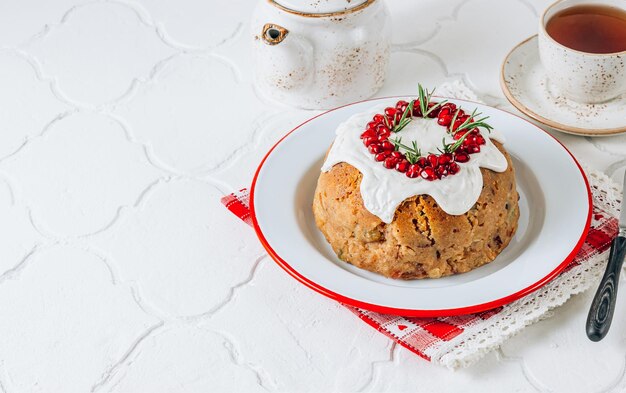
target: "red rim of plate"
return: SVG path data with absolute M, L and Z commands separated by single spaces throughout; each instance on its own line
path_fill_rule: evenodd
M 592 213 L 592 197 L 588 180 L 580 164 L 573 155 L 558 139 L 534 124 L 518 115 L 496 108 L 491 108 L 517 117 L 554 139 L 570 156 L 578 168 L 586 186 L 588 197 L 588 210 L 585 228 L 576 245 L 568 255 L 552 272 L 533 284 L 519 291 L 499 299 L 484 303 L 465 307 L 439 310 L 427 310 L 405 309 L 377 305 L 356 300 L 331 291 L 303 276 L 276 253 L 266 239 L 257 221 L 255 212 L 254 201 L 257 180 L 260 172 L 266 160 L 274 150 L 285 138 L 311 121 L 330 112 L 349 106 L 365 102 L 396 98 L 405 98 L 413 95 L 374 98 L 345 105 L 324 112 L 309 119 L 297 126 L 281 138 L 266 154 L 256 170 L 251 187 L 250 198 L 250 210 L 254 229 L 261 243 L 268 253 L 277 264 L 298 281 L 310 288 L 328 297 L 344 304 L 380 313 L 416 317 L 435 317 L 471 314 L 490 310 L 508 304 L 529 294 L 542 287 L 556 277 L 574 258 L 582 246 L 588 234 Z M 484 105 L 473 101 L 457 99 L 461 101 Z

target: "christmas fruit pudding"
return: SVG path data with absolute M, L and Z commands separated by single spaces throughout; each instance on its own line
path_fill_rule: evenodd
M 471 113 L 446 100 L 434 102 L 431 93 L 419 86 L 419 98 L 409 102 L 400 99 L 394 107 L 380 108 L 353 116 L 338 127 L 335 140 L 327 154 L 314 196 L 313 210 L 317 225 L 339 258 L 358 267 L 396 279 L 436 278 L 469 271 L 494 260 L 509 243 L 517 228 L 519 210 L 514 171 L 510 157 L 504 148 L 502 136 L 475 110 Z

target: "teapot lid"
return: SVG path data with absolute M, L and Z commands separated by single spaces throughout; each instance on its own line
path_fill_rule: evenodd
M 287 12 L 315 16 L 330 16 L 358 10 L 365 7 L 376 0 L 268 0 L 272 3 Z

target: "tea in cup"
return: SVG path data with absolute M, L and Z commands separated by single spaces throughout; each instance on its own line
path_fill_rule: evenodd
M 538 39 L 540 59 L 547 73 L 549 80 L 565 97 L 581 103 L 598 103 L 611 100 L 626 92 L 626 0 L 603 0 L 599 1 L 581 0 L 561 0 L 547 8 L 540 19 Z

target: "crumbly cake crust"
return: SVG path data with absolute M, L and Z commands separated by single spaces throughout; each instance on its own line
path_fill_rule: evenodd
M 361 172 L 347 163 L 336 164 L 330 171 L 321 173 L 314 196 L 313 209 L 317 225 L 339 258 L 358 267 L 396 279 L 436 278 L 469 271 L 492 261 L 509 243 L 517 228 L 519 215 L 518 199 L 513 166 L 509 155 L 499 142 L 494 143 L 507 159 L 508 167 L 505 172 L 499 173 L 482 168 L 484 183 L 480 197 L 472 209 L 463 215 L 453 216 L 444 212 L 430 195 L 421 195 L 408 198 L 399 206 L 391 223 L 387 224 L 364 208 L 360 192 Z

